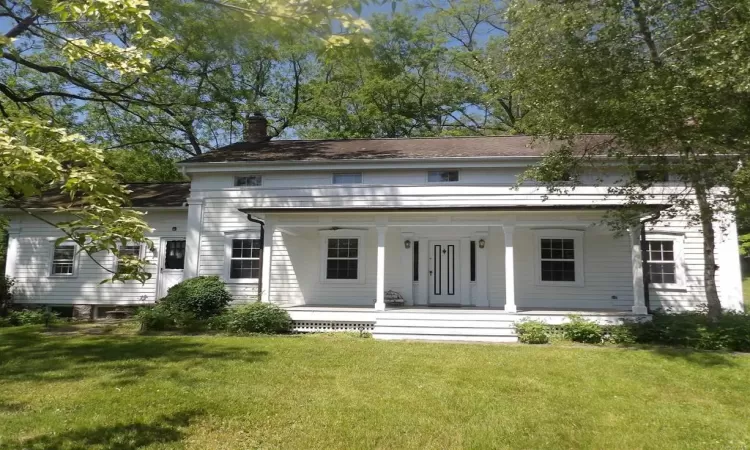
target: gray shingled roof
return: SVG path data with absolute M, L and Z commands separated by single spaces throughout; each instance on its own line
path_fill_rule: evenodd
M 178 183 L 131 183 L 126 186 L 131 192 L 129 196 L 131 201 L 132 207 L 140 208 L 155 207 L 180 207 L 184 205 L 190 193 L 190 182 L 180 182 Z M 23 200 L 23 206 L 27 208 L 48 208 L 66 206 L 71 205 L 70 196 L 56 190 L 47 192 L 40 196 L 27 198 Z
M 181 162 L 185 163 L 254 162 L 363 160 L 402 159 L 462 158 L 477 157 L 538 157 L 563 144 L 529 136 L 488 136 L 482 137 L 401 138 L 397 139 L 298 140 L 276 140 L 261 142 L 239 142 Z M 609 135 L 580 135 L 576 141 L 578 146 L 584 148 L 600 144 L 609 139 Z

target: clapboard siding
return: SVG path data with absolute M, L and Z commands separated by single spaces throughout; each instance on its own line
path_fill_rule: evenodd
M 103 267 L 114 269 L 116 262 L 114 255 L 101 253 L 93 255 L 95 261 L 83 254 L 78 255 L 78 266 L 75 276 L 68 278 L 50 276 L 52 252 L 55 239 L 63 235 L 59 231 L 47 224 L 29 216 L 11 215 L 11 226 L 18 234 L 18 250 L 14 276 L 16 279 L 15 300 L 20 303 L 56 304 L 62 305 L 69 304 L 150 304 L 156 300 L 157 272 L 159 238 L 185 236 L 187 211 L 167 211 L 147 213 L 147 222 L 155 230 L 147 235 L 155 244 L 154 252 L 146 251 L 146 257 L 150 264 L 148 270 L 155 275 L 144 284 L 134 281 L 101 284 L 101 281 L 112 276 Z M 51 220 L 63 220 L 59 215 L 47 217 Z M 172 227 L 177 227 L 177 231 L 172 231 Z

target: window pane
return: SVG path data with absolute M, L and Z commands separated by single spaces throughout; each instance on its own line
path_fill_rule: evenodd
M 676 283 L 676 267 L 675 263 L 648 263 L 647 267 L 649 274 L 649 279 L 651 283 L 662 284 L 672 284 Z
M 456 182 L 459 180 L 459 176 L 458 171 L 453 170 L 451 171 L 428 171 L 428 182 Z
M 55 248 L 54 253 L 54 260 L 71 260 L 74 258 L 75 250 L 75 246 L 69 245 L 60 246 Z
M 541 277 L 542 281 L 552 281 L 575 282 L 575 262 L 571 261 L 542 261 L 541 266 Z
M 186 242 L 183 240 L 176 240 L 174 241 L 167 241 L 166 246 L 166 253 L 164 261 L 164 269 L 174 269 L 179 270 L 184 269 L 185 247 Z
M 575 260 L 574 239 L 541 239 L 541 259 L 554 259 Z
M 329 259 L 327 262 L 327 279 L 357 279 L 358 271 L 358 260 Z
M 471 240 L 470 243 L 470 281 L 472 282 L 476 281 L 476 241 Z
M 241 176 L 235 177 L 235 186 L 261 186 L 262 182 L 262 177 L 255 175 L 253 176 Z
M 413 281 L 419 281 L 419 241 L 414 241 L 412 245 L 413 247 Z
M 71 263 L 54 263 L 53 266 L 53 274 L 72 275 L 73 273 L 73 264 Z
M 235 279 L 245 278 L 256 279 L 260 276 L 260 259 L 233 259 L 230 264 L 230 278 Z
M 362 173 L 334 173 L 333 176 L 333 184 L 362 184 Z

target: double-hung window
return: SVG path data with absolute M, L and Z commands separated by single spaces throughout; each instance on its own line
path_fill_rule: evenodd
M 77 246 L 73 243 L 63 243 L 53 248 L 51 272 L 52 276 L 76 276 L 77 256 Z
M 364 283 L 364 232 L 349 231 L 345 232 L 332 231 L 330 232 L 321 232 L 320 261 L 320 280 L 324 283 Z
M 121 272 L 119 261 L 124 257 L 131 257 L 136 259 L 141 258 L 142 245 L 138 244 L 129 244 L 119 248 L 119 252 L 117 260 L 116 272 L 119 273 Z
M 235 237 L 228 240 L 228 279 L 232 281 L 256 281 L 260 278 L 261 264 L 262 243 L 260 239 L 243 237 Z
M 583 286 L 583 264 L 582 231 L 566 230 L 544 230 L 535 233 L 536 245 L 536 260 L 537 282 L 542 285 L 546 284 L 579 286 Z
M 330 280 L 357 280 L 359 271 L 359 239 L 355 238 L 329 238 L 328 242 L 326 268 L 326 278 Z
M 653 234 L 648 237 L 644 247 L 643 257 L 645 268 L 648 274 L 649 285 L 654 288 L 671 289 L 680 289 L 684 287 L 684 270 L 682 245 L 682 236 Z

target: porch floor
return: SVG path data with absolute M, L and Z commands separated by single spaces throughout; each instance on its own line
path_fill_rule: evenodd
M 483 314 L 490 313 L 497 314 L 502 313 L 520 315 L 555 315 L 566 316 L 572 314 L 607 316 L 625 316 L 642 317 L 630 311 L 609 309 L 567 309 L 525 308 L 519 307 L 517 313 L 508 313 L 501 307 L 449 306 L 412 306 L 386 307 L 386 311 L 377 311 L 371 306 L 312 305 L 301 305 L 284 307 L 289 311 L 347 312 L 381 314 L 385 312 L 390 313 L 428 313 L 443 314 L 447 313 L 456 314 Z

